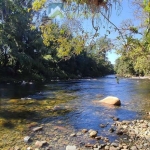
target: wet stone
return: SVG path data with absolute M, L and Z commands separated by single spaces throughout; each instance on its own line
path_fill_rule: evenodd
M 98 148 L 94 148 L 94 150 L 101 150 Z
M 27 143 L 29 142 L 31 137 L 30 136 L 26 136 L 25 138 L 24 136 L 24 142 Z
M 41 130 L 42 130 L 43 127 L 36 127 L 32 129 L 34 132 Z
M 69 136 L 74 137 L 77 135 L 74 133 L 73 133 Z
M 134 150 L 138 150 L 136 146 L 133 146 L 129 149 Z
M 100 124 L 100 127 L 103 128 L 107 126 L 108 125 Z
M 79 132 L 75 135 L 79 136 L 82 135 L 82 134 L 83 133 Z
M 97 135 L 97 131 L 94 131 L 94 130 L 90 132 L 89 136 L 92 137 L 96 137 Z
M 86 129 L 82 129 L 82 133 L 85 133 L 89 131 Z
M 48 143 L 45 141 L 36 141 L 35 146 L 39 148 Z
M 118 147 L 119 146 L 118 143 L 111 143 L 111 146 Z
M 115 131 L 115 129 L 114 128 L 110 128 L 109 130 L 111 133 Z
M 115 147 L 110 147 L 109 150 L 119 150 Z
M 104 150 L 105 148 L 105 150 L 109 150 L 109 146 L 107 146 L 109 145 L 105 146 Z
M 66 145 L 66 150 L 77 150 L 76 147 L 77 146 L 72 146 L 68 145 L 67 147 Z
M 16 146 L 15 145 L 14 150 L 20 150 L 19 146 Z
M 32 148 L 30 147 L 28 147 L 27 150 L 32 150 Z M 36 150 L 36 149 L 35 148 L 35 150 Z
M 120 119 L 116 117 L 111 118 L 114 120 L 112 121 L 118 121 Z

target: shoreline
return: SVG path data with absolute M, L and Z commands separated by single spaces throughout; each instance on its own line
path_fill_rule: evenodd
M 141 76 L 137 77 L 132 76 L 132 77 L 129 78 L 132 79 L 150 79 L 150 77 L 149 76 L 139 77 Z
M 113 118 L 114 122 L 111 124 L 109 124 L 109 130 L 110 134 L 114 134 L 118 135 L 118 139 L 116 139 L 112 141 L 106 136 L 100 135 L 102 134 L 93 129 L 80 129 L 76 131 L 73 128 L 71 129 L 66 126 L 62 126 L 64 125 L 59 122 L 61 124 L 57 125 L 52 124 L 54 123 L 43 124 L 39 126 L 33 126 L 29 128 L 29 134 L 25 137 L 24 138 L 24 143 L 22 147 L 18 145 L 15 146 L 13 150 L 16 150 L 16 148 L 25 150 L 23 149 L 32 150 L 90 150 L 88 149 L 97 150 L 150 150 L 150 120 L 132 120 L 128 121 L 128 120 L 119 121 L 119 118 Z M 104 131 L 108 124 L 101 124 L 99 128 L 103 128 Z

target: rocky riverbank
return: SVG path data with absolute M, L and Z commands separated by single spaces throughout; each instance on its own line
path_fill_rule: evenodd
M 150 121 L 144 120 L 140 120 L 126 121 L 128 120 L 119 121 L 119 118 L 115 117 L 112 117 L 112 118 L 114 122 L 111 124 L 100 124 L 100 126 L 99 127 L 104 129 L 107 128 L 109 133 L 111 134 L 115 134 L 119 137 L 113 141 L 109 141 L 111 140 L 106 136 L 102 136 L 100 132 L 93 130 L 95 129 L 83 129 L 76 131 L 68 125 L 63 126 L 63 125 L 60 120 L 59 125 L 57 125 L 54 123 L 49 124 L 44 124 L 40 126 L 29 125 L 29 128 L 28 135 L 23 138 L 25 139 L 22 139 L 22 146 L 16 145 L 9 150 L 86 150 L 90 149 L 97 150 L 150 150 Z

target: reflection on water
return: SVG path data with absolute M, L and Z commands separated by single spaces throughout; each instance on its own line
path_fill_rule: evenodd
M 103 134 L 108 134 L 98 126 L 102 123 L 111 123 L 112 121 L 111 116 L 116 116 L 123 120 L 125 119 L 128 120 L 139 118 L 145 118 L 145 112 L 150 111 L 150 80 L 143 80 L 119 79 L 119 85 L 116 81 L 115 76 L 107 76 L 103 78 L 75 80 L 67 81 L 52 82 L 41 85 L 42 84 L 22 85 L 12 84 L 0 85 L 0 135 L 4 135 L 1 140 L 0 149 L 6 144 L 2 139 L 8 137 L 13 131 L 13 138 L 8 142 L 7 146 L 12 144 L 21 137 L 26 134 L 26 129 L 28 124 L 32 123 L 41 122 L 47 124 L 53 121 L 57 120 L 61 120 L 63 126 L 68 125 L 76 130 L 84 128 L 91 129 L 91 128 L 99 131 Z M 113 106 L 110 107 L 94 102 L 111 95 L 120 98 L 122 103 L 121 107 L 117 107 Z

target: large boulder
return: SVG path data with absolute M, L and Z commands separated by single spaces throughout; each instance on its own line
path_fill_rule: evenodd
M 121 102 L 119 98 L 111 96 L 109 96 L 99 101 L 100 102 L 108 104 L 120 106 L 121 104 Z

